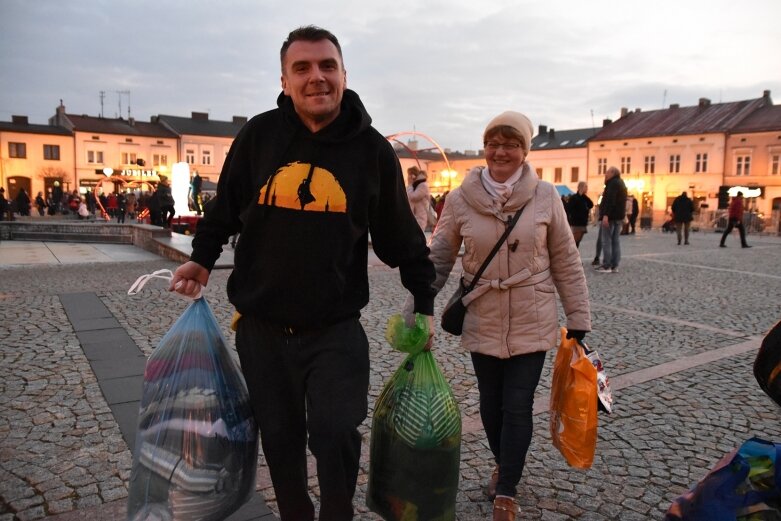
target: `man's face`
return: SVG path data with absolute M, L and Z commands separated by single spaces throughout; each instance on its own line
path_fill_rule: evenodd
M 325 39 L 313 42 L 300 40 L 292 43 L 286 51 L 281 82 L 284 93 L 292 98 L 296 112 L 308 128 L 314 132 L 328 125 L 338 116 L 343 95 L 346 85 L 346 75 L 339 52 L 333 43 Z

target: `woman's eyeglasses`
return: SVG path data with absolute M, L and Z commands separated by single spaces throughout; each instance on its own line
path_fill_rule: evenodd
M 497 150 L 502 149 L 506 151 L 515 151 L 521 148 L 522 145 L 518 143 L 505 143 L 489 142 L 485 142 L 484 145 L 485 149 L 493 151 Z

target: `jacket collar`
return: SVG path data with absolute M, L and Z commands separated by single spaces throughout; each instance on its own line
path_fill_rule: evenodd
M 539 179 L 535 171 L 527 161 L 522 164 L 522 175 L 514 186 L 513 192 L 502 208 L 486 190 L 481 179 L 482 170 L 488 167 L 478 167 L 471 170 L 466 177 L 460 188 L 467 203 L 479 213 L 496 216 L 503 220 L 503 215 L 509 212 L 515 212 L 523 206 L 532 198 L 539 183 Z

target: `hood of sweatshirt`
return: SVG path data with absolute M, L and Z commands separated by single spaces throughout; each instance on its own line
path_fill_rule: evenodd
M 347 141 L 353 138 L 370 127 L 372 120 L 361 101 L 357 93 L 349 89 L 345 89 L 340 107 L 340 113 L 333 122 L 317 132 L 313 133 L 302 123 L 295 110 L 292 98 L 282 93 L 278 96 L 277 105 L 284 115 L 284 120 L 293 132 L 291 139 L 293 135 L 300 134 L 322 143 L 337 143 Z

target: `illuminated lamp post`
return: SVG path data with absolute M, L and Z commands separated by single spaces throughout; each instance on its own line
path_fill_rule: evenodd
M 180 216 L 189 214 L 188 197 L 190 182 L 189 165 L 185 162 L 178 162 L 173 165 L 172 169 L 171 190 L 175 203 L 174 207 L 176 214 Z

